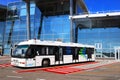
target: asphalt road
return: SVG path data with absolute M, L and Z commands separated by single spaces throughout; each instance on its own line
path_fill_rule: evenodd
M 26 69 L 17 68 L 12 66 L 8 63 L 10 63 L 10 58 L 8 57 L 0 57 L 0 80 L 120 80 L 120 62 L 116 62 L 108 65 L 103 66 L 93 69 L 81 71 L 76 72 L 68 74 L 61 74 L 45 71 L 39 68 L 33 68 L 33 70 L 29 69 L 28 70 L 27 68 L 28 72 L 24 72 L 18 73 L 18 71 L 25 71 Z M 32 71 L 29 71 L 30 70 Z

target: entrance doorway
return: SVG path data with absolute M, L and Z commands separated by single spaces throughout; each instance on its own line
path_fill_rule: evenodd
M 102 43 L 95 43 L 96 54 L 96 58 L 102 58 L 103 57 L 102 50 Z
M 115 47 L 115 60 L 120 60 L 120 47 Z

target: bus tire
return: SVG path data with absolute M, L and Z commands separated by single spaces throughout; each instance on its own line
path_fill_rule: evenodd
M 50 65 L 50 60 L 48 59 L 43 59 L 42 63 L 42 67 L 49 67 Z

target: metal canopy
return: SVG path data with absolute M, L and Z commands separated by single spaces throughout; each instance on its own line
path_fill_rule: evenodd
M 6 20 L 6 16 L 7 8 L 6 6 L 0 5 L 0 21 L 5 21 Z
M 40 0 L 40 1 L 36 3 L 39 8 L 43 14 L 43 15 L 48 16 L 60 15 L 63 14 L 61 15 L 69 14 L 69 0 Z
M 78 27 L 82 29 L 83 28 L 108 28 L 112 27 L 110 28 L 115 27 L 119 27 L 120 29 L 120 12 L 112 12 L 114 13 L 110 12 L 112 13 L 106 13 L 102 14 L 104 13 L 100 14 L 90 14 L 86 15 L 72 16 L 72 20 L 73 18 Z
M 70 8 L 69 10 L 70 6 L 70 0 L 31 0 L 29 1 L 34 1 L 40 10 L 43 14 L 43 15 L 47 16 L 51 16 L 60 15 L 70 14 Z M 86 7 L 86 5 L 85 5 L 83 0 L 73 0 L 73 14 L 77 13 L 76 12 L 76 4 L 78 4 L 81 10 L 82 11 L 84 12 L 82 13 L 88 13 L 88 11 Z M 28 0 L 24 0 L 22 1 L 26 1 Z

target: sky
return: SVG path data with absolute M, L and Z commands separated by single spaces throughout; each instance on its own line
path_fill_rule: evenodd
M 87 5 L 88 9 L 89 12 L 93 12 L 106 11 L 120 11 L 120 5 L 119 7 L 120 3 L 120 0 L 84 0 L 86 5 Z
M 2 4 L 3 5 L 7 5 L 10 1 L 10 3 L 16 1 L 22 1 L 20 0 L 0 0 L 0 6 Z

